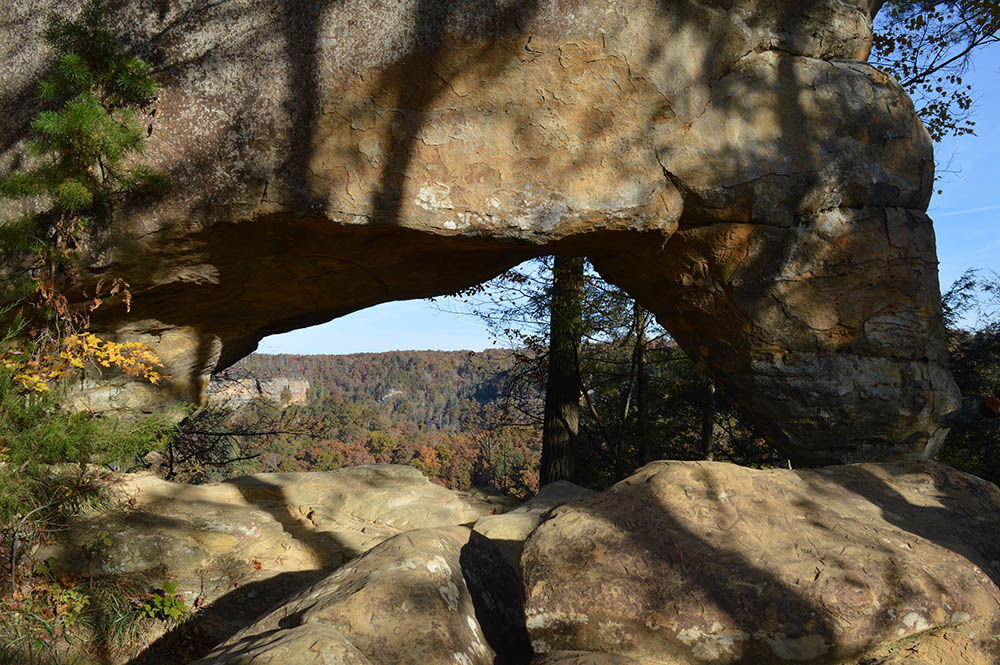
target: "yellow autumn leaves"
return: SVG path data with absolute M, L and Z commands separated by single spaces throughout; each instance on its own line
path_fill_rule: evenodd
M 75 370 L 81 370 L 89 366 L 114 369 L 156 384 L 165 377 L 159 372 L 163 365 L 150 347 L 140 342 L 116 342 L 102 339 L 93 333 L 77 333 L 65 337 L 56 351 L 33 356 L 27 356 L 9 353 L 0 356 L 0 364 L 11 373 L 12 380 L 28 392 L 48 392 L 53 384 Z

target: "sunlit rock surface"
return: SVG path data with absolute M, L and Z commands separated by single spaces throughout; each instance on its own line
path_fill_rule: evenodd
M 411 531 L 388 540 L 307 589 L 235 635 L 197 664 L 202 665 L 249 665 L 272 662 L 295 665 L 522 665 L 532 655 L 523 623 L 521 600 L 514 573 L 491 541 L 463 526 Z
M 933 462 L 853 465 L 810 470 L 756 470 L 712 462 L 655 462 L 599 495 L 557 507 L 527 540 L 521 560 L 527 626 L 536 652 L 575 650 L 621 654 L 651 665 L 828 663 L 891 664 L 996 663 L 1000 652 L 1000 490 L 994 485 Z
M 309 380 L 283 377 L 265 380 L 253 377 L 227 378 L 216 377 L 208 386 L 207 399 L 210 404 L 223 408 L 235 408 L 246 404 L 256 399 L 263 399 L 284 407 L 291 405 L 303 405 L 307 404 L 310 385 Z
M 656 461 L 604 492 L 587 495 L 565 485 L 512 514 L 515 540 L 526 515 L 535 523 L 520 560 L 521 580 L 501 549 L 512 541 L 511 529 L 498 529 L 488 538 L 468 526 L 479 515 L 478 528 L 504 525 L 483 500 L 433 486 L 403 467 L 369 467 L 303 474 L 262 474 L 223 484 L 189 488 L 135 476 L 124 486 L 138 500 L 122 514 L 96 514 L 74 531 L 54 535 L 67 555 L 56 562 L 71 572 L 140 572 L 155 563 L 153 580 L 175 578 L 188 606 L 204 606 L 165 635 L 151 634 L 147 662 L 187 662 L 211 654 L 201 665 L 435 665 L 740 665 L 996 665 L 1000 660 L 1000 488 L 934 462 L 863 464 L 808 470 L 754 470 L 723 463 Z M 561 504 L 539 515 L 543 503 Z
M 538 525 L 548 511 L 565 503 L 593 495 L 594 491 L 564 480 L 560 480 L 542 487 L 537 495 L 519 506 L 503 513 L 487 515 L 478 519 L 473 526 L 475 531 L 490 538 L 498 545 L 503 556 L 517 570 L 524 542 Z
M 152 475 L 128 475 L 114 489 L 127 502 L 121 511 L 91 515 L 75 521 L 72 528 L 37 553 L 41 561 L 51 557 L 65 570 L 85 574 L 151 574 L 175 580 L 189 605 L 200 596 L 210 602 L 242 586 L 284 574 L 333 569 L 400 533 L 415 529 L 472 523 L 480 517 L 504 510 L 503 505 L 491 504 L 468 493 L 454 492 L 433 484 L 414 467 L 399 465 L 366 465 L 325 472 L 264 473 L 207 485 L 189 485 L 165 481 Z M 268 592 L 279 596 L 288 590 L 280 585 Z
M 530 256 L 554 253 L 587 254 L 605 276 L 632 292 L 713 375 L 727 396 L 742 405 L 771 440 L 797 462 L 820 463 L 930 455 L 942 441 L 944 417 L 956 407 L 955 389 L 945 367 L 934 241 L 926 210 L 933 176 L 932 146 L 906 95 L 894 81 L 866 64 L 874 3 L 867 0 L 768 1 L 660 0 L 421 0 L 288 3 L 280 0 L 110 1 L 114 18 L 135 50 L 149 59 L 162 86 L 145 159 L 171 176 L 174 192 L 161 201 L 134 201 L 87 244 L 88 286 L 107 276 L 124 276 L 133 288 L 132 312 L 110 303 L 96 312 L 95 330 L 151 344 L 165 361 L 171 379 L 166 391 L 136 384 L 92 383 L 81 401 L 94 408 L 143 408 L 204 399 L 208 376 L 250 352 L 265 335 L 328 320 L 380 302 L 448 293 L 491 277 Z M 78 2 L 13 0 L 0 12 L 0 171 L 21 163 L 37 82 L 51 55 L 36 37 L 49 10 L 73 14 Z

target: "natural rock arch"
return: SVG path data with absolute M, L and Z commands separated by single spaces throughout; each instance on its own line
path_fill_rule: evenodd
M 134 294 L 133 310 L 101 308 L 96 328 L 153 345 L 169 365 L 170 389 L 152 393 L 137 385 L 90 391 L 95 404 L 146 405 L 155 400 L 201 400 L 208 376 L 253 350 L 266 335 L 328 320 L 380 302 L 442 294 L 482 281 L 531 256 L 554 253 L 588 255 L 603 275 L 633 293 L 793 460 L 810 464 L 932 454 L 943 438 L 942 421 L 956 406 L 956 392 L 946 366 L 933 234 L 926 211 L 933 177 L 932 145 L 904 92 L 893 80 L 867 64 L 874 0 L 621 0 L 402 0 L 398 1 L 162 0 L 155 5 L 117 0 L 110 5 L 137 50 L 153 62 L 163 90 L 146 157 L 172 177 L 174 193 L 159 203 L 138 202 L 87 249 L 91 278 L 127 274 Z M 48 10 L 73 11 L 76 2 L 15 0 L 0 25 L 0 103 L 10 121 L 0 128 L 0 171 L 20 159 L 33 90 L 48 55 L 34 39 Z

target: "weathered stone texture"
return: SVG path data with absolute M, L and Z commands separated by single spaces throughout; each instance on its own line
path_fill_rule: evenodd
M 946 434 L 939 417 L 957 409 L 956 393 L 948 370 L 944 330 L 938 318 L 939 299 L 932 225 L 924 213 L 896 208 L 838 208 L 798 218 L 795 226 L 785 227 L 746 223 L 718 223 L 680 228 L 663 250 L 616 256 L 597 262 L 609 277 L 622 282 L 630 275 L 642 275 L 630 283 L 637 297 L 659 298 L 663 305 L 658 313 L 673 335 L 702 366 L 714 368 L 726 393 L 741 395 L 747 413 L 775 444 L 801 463 L 819 463 L 831 459 L 854 461 L 897 458 L 922 449 L 931 456 Z
M 531 665 L 642 665 L 639 661 L 621 655 L 591 652 L 571 651 L 561 651 L 540 655 L 531 661 Z
M 977 621 L 966 624 L 929 631 L 879 650 L 883 652 L 861 662 L 857 665 L 994 665 L 1000 661 L 1000 626 L 984 621 Z
M 201 594 L 203 608 L 165 634 L 149 634 L 150 649 L 134 662 L 181 663 L 205 656 L 199 665 L 732 665 L 998 665 L 1000 654 L 1000 488 L 934 462 L 842 465 L 814 470 L 754 470 L 723 463 L 657 461 L 602 493 L 584 493 L 570 484 L 557 485 L 503 519 L 481 497 L 435 487 L 406 467 L 370 466 L 331 472 L 262 474 L 213 485 L 185 487 L 146 476 L 129 476 L 121 489 L 137 501 L 124 512 L 95 514 L 54 538 L 58 545 L 37 555 L 54 557 L 70 573 L 140 572 L 158 565 L 154 582 L 174 577 L 190 607 Z M 519 579 L 500 546 L 518 543 L 528 530 Z M 490 538 L 455 522 L 468 519 L 470 509 Z M 111 545 L 97 537 L 99 530 L 112 537 Z
M 916 663 L 986 663 L 1000 633 L 1000 542 L 1000 490 L 988 483 L 932 462 L 830 467 L 815 471 L 753 470 L 720 463 L 656 462 L 597 496 L 559 507 L 529 537 L 521 559 L 528 629 L 536 652 L 575 650 L 615 653 L 656 665 L 754 663 L 908 663 L 909 654 L 969 651 L 968 660 L 912 660 Z
M 747 407 L 770 437 L 796 460 L 818 462 L 931 454 L 939 442 L 956 393 L 944 366 L 932 235 L 924 212 L 930 195 L 933 161 L 930 142 L 901 87 L 863 61 L 869 50 L 874 3 L 866 0 L 723 2 L 716 0 L 510 0 L 290 3 L 277 0 L 180 0 L 156 3 L 112 0 L 114 15 L 136 50 L 153 62 L 163 90 L 145 159 L 168 173 L 176 186 L 164 201 L 135 201 L 88 244 L 89 280 L 124 274 L 135 293 L 131 314 L 111 302 L 96 313 L 95 326 L 106 333 L 151 343 L 161 355 L 172 378 L 167 392 L 134 385 L 92 385 L 83 403 L 98 408 L 203 399 L 208 376 L 250 351 L 263 336 L 327 320 L 380 302 L 442 294 L 486 279 L 525 258 L 550 253 L 588 254 L 604 274 L 635 294 L 716 377 L 728 396 Z M 77 2 L 16 0 L 0 10 L 0 103 L 9 121 L 0 126 L 0 170 L 21 160 L 33 88 L 49 53 L 34 38 L 48 9 L 71 14 Z
M 261 398 L 284 407 L 291 405 L 305 405 L 308 401 L 309 392 L 311 385 L 308 380 L 288 377 L 279 377 L 265 381 L 255 377 L 235 378 L 223 378 L 224 374 L 214 378 L 207 389 L 207 400 L 209 404 L 223 408 L 236 408 L 256 399 Z
M 524 542 L 539 524 L 546 512 L 560 505 L 593 495 L 594 491 L 564 480 L 559 480 L 542 487 L 537 495 L 516 508 L 503 513 L 487 515 L 478 519 L 472 527 L 475 531 L 489 538 L 497 544 L 504 557 L 516 571 L 519 571 L 519 562 Z
M 318 583 L 238 633 L 198 664 L 203 665 L 251 665 L 270 662 L 294 665 L 355 665 L 519 665 L 528 661 L 531 653 L 521 615 L 522 609 L 515 575 L 489 540 L 462 526 L 410 531 L 385 542 Z
M 169 482 L 148 474 L 126 477 L 115 489 L 134 503 L 121 511 L 88 516 L 75 521 L 73 528 L 35 554 L 42 560 L 53 556 L 65 570 L 87 574 L 130 574 L 158 571 L 160 576 L 174 578 L 189 605 L 199 596 L 210 602 L 241 586 L 266 580 L 281 574 L 334 569 L 395 535 L 409 530 L 471 523 L 498 510 L 496 505 L 432 484 L 416 468 L 398 465 L 368 465 L 323 472 L 257 474 L 215 484 L 187 485 Z M 277 598 L 288 591 L 276 586 Z

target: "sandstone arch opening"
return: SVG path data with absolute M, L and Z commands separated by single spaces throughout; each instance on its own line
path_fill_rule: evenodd
M 934 401 L 934 390 L 948 390 L 946 370 L 926 358 L 926 349 L 938 340 L 925 322 L 935 315 L 932 257 L 904 254 L 926 239 L 927 221 L 876 209 L 853 217 L 839 210 L 788 230 L 750 224 L 684 226 L 664 243 L 663 234 L 610 233 L 579 237 L 557 245 L 518 246 L 387 229 L 356 233 L 337 228 L 329 235 L 320 222 L 260 225 L 263 238 L 238 225 L 223 230 L 234 236 L 205 240 L 214 249 L 208 262 L 221 284 L 240 284 L 244 297 L 233 298 L 226 288 L 195 286 L 197 297 L 175 287 L 145 294 L 146 302 L 156 302 L 157 319 L 169 330 L 154 338 L 172 365 L 175 391 L 199 398 L 207 377 L 253 350 L 261 337 L 325 320 L 383 301 L 439 295 L 488 279 L 528 256 L 567 246 L 586 253 L 606 277 L 630 291 L 753 417 L 756 424 L 796 462 L 809 463 L 923 453 L 935 440 L 941 403 Z M 872 256 L 891 265 L 884 288 L 868 289 Z M 252 247 L 283 248 L 278 257 L 246 261 L 245 251 Z M 917 292 L 926 296 L 922 302 L 903 302 L 903 315 L 893 313 L 905 296 Z M 838 305 L 854 307 L 850 321 L 838 318 Z M 896 238 L 910 238 L 901 248 L 892 246 Z M 923 263 L 924 272 L 913 271 L 915 262 Z M 169 302 L 183 309 L 172 313 Z M 198 320 L 198 326 L 177 325 Z
M 323 321 L 381 302 L 440 294 L 480 282 L 533 255 L 560 253 L 589 256 L 601 274 L 637 297 L 791 460 L 805 464 L 932 455 L 957 397 L 946 367 L 933 240 L 926 210 L 934 168 L 930 142 L 902 88 L 866 63 L 876 2 L 754 3 L 752 12 L 731 11 L 715 2 L 641 0 L 625 15 L 596 0 L 445 3 L 416 0 L 373 11 L 371 2 L 323 3 L 309 9 L 266 0 L 248 10 L 184 0 L 163 10 L 116 2 L 138 50 L 148 52 L 164 89 L 146 156 L 174 180 L 174 193 L 152 206 L 138 204 L 88 250 L 89 279 L 127 274 L 135 295 L 134 310 L 106 308 L 93 323 L 103 332 L 150 343 L 167 363 L 172 380 L 166 390 L 93 390 L 94 399 L 134 408 L 202 400 L 207 377 L 246 354 L 266 335 Z M 0 70 L 0 90 L 27 91 L 46 64 L 41 47 L 26 47 L 23 67 Z M 21 155 L 28 105 L 18 103 L 0 137 L 3 166 Z M 23 31 L 65 2 L 50 0 L 10 24 Z

